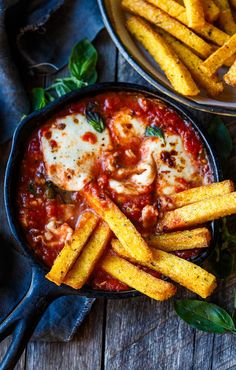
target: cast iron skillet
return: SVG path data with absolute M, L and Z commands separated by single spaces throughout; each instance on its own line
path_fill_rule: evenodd
M 199 135 L 205 146 L 213 172 L 215 181 L 219 181 L 221 177 L 221 173 L 217 159 L 207 136 L 199 125 L 175 103 L 167 98 L 160 97 L 152 91 L 137 85 L 124 83 L 103 83 L 90 86 L 67 95 L 52 103 L 42 110 L 33 113 L 21 122 L 14 134 L 11 152 L 8 162 L 5 176 L 4 193 L 5 204 L 9 225 L 22 253 L 28 257 L 32 267 L 32 277 L 30 287 L 23 299 L 9 315 L 0 325 L 0 342 L 12 333 L 13 337 L 10 347 L 0 366 L 1 369 L 12 369 L 20 357 L 33 332 L 43 313 L 51 302 L 60 296 L 65 295 L 81 295 L 89 297 L 125 298 L 140 295 L 135 290 L 131 290 L 123 292 L 112 292 L 93 290 L 86 287 L 78 291 L 65 286 L 58 287 L 44 278 L 47 269 L 37 258 L 33 252 L 29 247 L 26 241 L 18 220 L 15 201 L 16 197 L 16 187 L 18 176 L 19 165 L 21 161 L 25 145 L 32 131 L 47 121 L 53 115 L 65 108 L 70 104 L 88 96 L 93 96 L 103 92 L 112 91 L 138 92 L 143 94 L 152 98 L 158 98 L 165 102 L 179 113 L 186 121 L 190 122 Z M 217 222 L 211 223 L 213 238 L 212 246 L 202 253 L 194 262 L 200 263 L 207 257 L 214 247 L 218 230 Z

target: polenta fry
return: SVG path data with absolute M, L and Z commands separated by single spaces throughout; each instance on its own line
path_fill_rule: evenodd
M 234 191 L 234 183 L 230 180 L 226 180 L 221 182 L 220 182 L 198 187 L 192 188 L 169 196 L 168 198 L 170 205 L 167 209 L 173 209 L 182 207 L 187 205 L 193 203 L 206 199 L 212 198 L 213 197 L 230 193 Z
M 224 63 L 227 59 L 231 57 L 236 51 L 236 34 L 235 34 L 221 47 L 218 49 L 208 58 L 200 65 L 200 69 L 205 73 L 210 76 L 214 74 Z
M 190 73 L 171 48 L 163 39 L 160 35 L 159 35 L 150 27 L 148 23 L 140 18 L 132 16 L 127 22 L 127 28 L 143 45 L 149 52 L 160 66 L 173 86 L 175 90 L 179 92 L 184 95 L 191 96 L 197 95 L 200 92 L 196 85 L 192 78 Z
M 179 39 L 203 57 L 206 58 L 212 53 L 212 47 L 206 42 L 185 26 L 158 8 L 155 7 L 143 0 L 122 0 L 122 5 L 124 9 L 136 15 L 138 15 L 144 18 L 150 22 L 163 29 L 174 36 Z
M 152 262 L 136 261 L 142 265 L 154 270 L 166 276 L 202 297 L 205 298 L 209 296 L 213 291 L 216 287 L 216 280 L 215 276 L 209 273 L 205 270 L 198 266 L 188 261 L 171 254 L 159 250 L 153 249 L 153 258 Z M 129 260 L 133 262 L 133 260 L 127 252 L 122 246 L 117 239 L 112 239 L 112 247 L 116 253 L 125 258 L 131 259 Z
M 181 60 L 187 67 L 190 71 L 193 77 L 202 88 L 206 89 L 209 95 L 214 97 L 220 94 L 223 90 L 223 83 L 218 80 L 217 77 L 214 79 L 206 75 L 200 68 L 200 66 L 203 61 L 188 48 L 178 40 L 176 39 L 166 32 L 160 29 L 157 29 L 157 32 L 161 34 L 165 41 L 169 43 Z
M 163 217 L 158 224 L 158 230 L 163 231 L 179 229 L 190 227 L 220 218 L 226 216 L 236 213 L 236 192 L 235 192 L 207 199 L 170 211 L 166 212 Z
M 229 70 L 224 76 L 224 80 L 227 84 L 232 86 L 235 87 L 236 87 L 236 60 Z
M 164 0 L 166 1 L 158 0 L 147 0 L 149 3 L 159 8 L 170 15 L 171 17 L 175 18 L 179 21 L 185 25 L 188 25 L 188 22 L 185 8 L 184 7 L 173 0 Z M 195 30 L 196 33 L 218 45 L 221 46 L 227 41 L 230 39 L 230 36 L 213 25 L 206 22 L 204 26 L 204 27 Z M 173 32 L 172 34 L 174 36 L 175 36 Z
M 67 285 L 71 286 L 75 289 L 79 289 L 86 283 L 92 272 L 96 264 L 104 252 L 104 251 L 111 236 L 111 232 L 108 225 L 102 221 L 97 227 L 94 232 L 90 239 L 70 271 L 68 273 L 65 278 L 63 282 Z
M 214 1 L 219 8 L 220 9 L 220 13 L 218 21 L 219 21 L 220 25 L 224 31 L 230 35 L 234 35 L 232 34 L 236 33 L 236 25 L 228 0 L 214 0 Z
M 135 258 L 140 258 L 147 261 L 151 260 L 152 254 L 150 249 L 145 241 L 138 232 L 134 226 L 131 222 L 111 200 L 104 194 L 100 197 L 92 188 L 92 183 L 90 186 L 84 189 L 83 193 L 88 203 L 108 225 L 123 245 L 131 255 Z
M 210 231 L 206 228 L 196 228 L 198 229 L 187 230 L 168 233 L 156 235 L 151 235 L 146 239 L 149 245 L 158 249 L 168 252 L 180 250 L 185 250 L 199 248 L 204 248 L 208 247 L 211 240 L 211 235 Z
M 203 27 L 205 23 L 204 13 L 202 5 L 200 0 L 184 0 L 184 4 L 186 8 L 186 13 L 188 22 L 188 26 L 193 29 Z
M 66 275 L 78 257 L 81 251 L 88 239 L 91 234 L 95 228 L 98 221 L 98 217 L 91 211 L 85 211 L 81 216 L 77 227 L 72 237 L 72 240 L 66 243 L 64 247 L 57 257 L 50 271 L 46 276 L 47 279 L 53 282 L 58 285 L 62 283 Z
M 102 262 L 101 266 L 103 270 L 112 276 L 117 279 L 140 292 L 156 300 L 166 300 L 170 298 L 175 295 L 176 291 L 176 287 L 170 283 L 157 278 L 147 273 L 124 259 L 117 256 L 107 255 Z
M 211 23 L 217 20 L 220 14 L 220 10 L 218 6 L 215 4 L 213 0 L 203 0 L 202 3 L 203 8 L 206 20 L 207 20 Z
M 231 67 L 234 63 L 236 60 L 236 54 L 235 54 L 229 58 L 226 60 L 225 59 L 224 66 Z

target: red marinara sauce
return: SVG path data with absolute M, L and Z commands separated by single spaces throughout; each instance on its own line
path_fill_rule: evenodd
M 93 180 L 96 184 L 97 191 L 106 192 L 126 215 L 135 225 L 140 232 L 146 235 L 155 232 L 155 227 L 159 214 L 165 209 L 169 197 L 165 193 L 165 176 L 168 170 L 162 172 L 149 184 L 137 192 L 137 187 L 132 188 L 129 194 L 117 192 L 110 184 L 111 179 L 125 184 L 125 188 L 129 188 L 129 180 L 135 174 L 142 174 L 140 163 L 145 155 L 144 145 L 147 140 L 147 127 L 157 128 L 161 130 L 166 137 L 170 136 L 179 138 L 185 151 L 191 156 L 191 162 L 196 170 L 190 180 L 181 176 L 181 168 L 178 164 L 178 154 L 173 142 L 169 142 L 171 149 L 167 151 L 163 141 L 160 157 L 164 166 L 174 169 L 177 174 L 174 190 L 176 192 L 211 182 L 212 176 L 206 154 L 200 139 L 189 123 L 184 121 L 175 111 L 156 99 L 149 99 L 142 95 L 131 93 L 121 93 L 107 92 L 91 98 L 87 98 L 71 105 L 33 132 L 26 145 L 20 169 L 19 182 L 17 186 L 17 197 L 18 215 L 27 240 L 30 246 L 49 268 L 68 239 L 69 240 L 75 228 L 79 216 L 83 210 L 89 208 L 80 193 L 65 191 L 54 185 L 49 179 L 47 174 L 41 142 L 42 134 L 50 141 L 51 148 L 56 150 L 58 145 L 56 141 L 51 138 L 51 131 L 55 124 L 55 120 L 69 115 L 84 114 L 88 103 L 93 103 L 108 129 L 112 144 L 112 149 L 95 159 L 93 169 Z M 98 265 L 87 283 L 94 288 L 113 291 L 125 290 L 129 289 L 126 285 L 109 276 Z M 97 144 L 97 133 L 90 129 L 82 136 L 82 140 L 91 144 Z M 180 252 L 179 256 L 185 258 L 192 257 L 198 254 L 198 250 Z M 140 131 L 139 125 L 144 127 L 146 131 L 141 135 L 136 135 L 132 130 Z M 66 124 L 60 123 L 60 130 L 66 130 Z M 150 147 L 156 139 L 150 138 Z M 159 274 L 149 270 L 155 277 Z M 136 173 L 136 168 L 141 173 Z

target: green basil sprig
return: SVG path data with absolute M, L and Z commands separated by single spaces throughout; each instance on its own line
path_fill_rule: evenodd
M 87 104 L 86 111 L 85 110 L 87 120 L 90 125 L 98 132 L 101 133 L 105 128 L 104 120 L 103 119 L 100 114 L 100 113 L 97 112 L 97 105 L 94 103 L 91 102 Z
M 93 46 L 88 39 L 84 39 L 73 48 L 72 53 L 70 57 L 68 67 L 71 74 L 73 76 L 77 79 L 87 82 L 88 84 L 92 84 L 96 82 L 97 78 L 96 66 L 98 57 L 96 49 Z
M 165 143 L 165 139 L 164 134 L 161 128 L 157 127 L 150 126 L 148 127 L 147 127 L 145 132 L 145 136 L 155 136 L 161 138 Z
M 82 39 L 72 50 L 71 55 L 69 61 L 68 68 L 71 75 L 63 78 L 56 79 L 54 83 L 45 89 L 41 88 L 33 88 L 31 95 L 31 103 L 32 111 L 38 110 L 43 108 L 49 103 L 55 99 L 64 95 L 70 92 L 81 88 L 89 84 L 95 83 L 97 79 L 96 65 L 97 61 L 97 52 L 93 45 L 86 39 Z
M 177 314 L 186 322 L 191 326 L 196 329 L 206 332 L 213 333 L 217 333 L 221 334 L 229 332 L 236 334 L 236 328 L 233 319 L 226 311 L 215 304 L 197 300 L 186 299 L 184 300 L 178 300 L 174 302 L 174 307 Z
M 79 80 L 72 76 L 70 77 L 60 78 L 55 80 L 55 83 L 54 83 L 45 90 L 47 91 L 54 90 L 57 94 L 58 97 L 60 97 L 66 94 L 77 89 L 79 89 L 87 85 L 85 82 Z

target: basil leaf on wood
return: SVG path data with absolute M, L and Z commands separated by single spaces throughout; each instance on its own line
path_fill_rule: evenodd
M 220 117 L 216 116 L 211 120 L 211 121 L 208 127 L 208 132 L 211 137 L 213 142 L 214 142 L 216 148 L 219 156 L 223 161 L 227 160 L 230 156 L 233 148 L 232 139 L 228 130 L 223 121 Z
M 70 58 L 68 67 L 71 75 L 75 77 L 80 80 L 82 80 L 91 84 L 97 81 L 97 77 L 96 68 L 97 58 L 98 58 L 96 49 L 94 47 L 88 39 L 84 39 L 78 43 L 73 49 Z
M 236 328 L 234 322 L 232 318 L 226 311 L 215 304 L 197 300 L 186 299 L 184 300 L 179 300 L 174 302 L 174 307 L 177 314 L 186 322 L 191 326 L 196 329 L 211 333 L 221 333 L 231 332 L 236 334 Z
M 161 128 L 149 126 L 150 127 L 147 127 L 145 132 L 145 136 L 155 136 L 161 138 L 165 143 L 165 139 L 164 134 Z
M 104 120 L 103 119 L 100 114 L 100 113 L 97 112 L 97 105 L 91 102 L 87 105 L 85 112 L 88 123 L 98 132 L 101 133 L 105 128 Z

